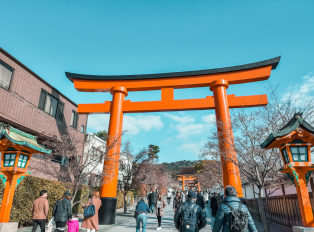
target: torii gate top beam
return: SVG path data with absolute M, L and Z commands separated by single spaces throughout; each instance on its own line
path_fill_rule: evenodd
M 253 82 L 265 80 L 269 78 L 272 69 L 276 68 L 281 58 L 279 57 L 274 58 L 259 62 L 243 65 L 224 68 L 201 70 L 196 71 L 178 72 L 154 74 L 128 75 L 104 76 L 76 74 L 67 72 L 65 73 L 68 79 L 73 82 L 76 89 L 83 92 L 110 92 L 110 89 L 115 86 L 123 86 L 129 91 L 138 91 L 159 90 L 163 88 L 172 88 L 176 89 L 185 88 L 206 87 L 215 80 L 223 79 L 228 81 L 228 85 Z

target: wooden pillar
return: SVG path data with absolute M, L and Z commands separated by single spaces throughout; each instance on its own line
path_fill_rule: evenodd
M 314 203 L 314 186 L 313 177 L 310 177 L 310 184 L 312 192 L 312 197 Z
M 123 122 L 123 118 L 122 105 L 126 95 L 127 97 L 127 92 L 126 88 L 119 86 L 115 86 L 110 91 L 113 96 L 111 105 L 110 114 L 110 118 L 107 141 L 107 146 L 112 148 L 108 152 L 107 156 L 109 157 L 109 161 L 104 162 L 104 166 L 103 170 L 107 170 L 108 173 L 103 173 L 103 182 L 100 188 L 100 195 L 102 203 L 101 207 L 99 210 L 99 225 L 106 225 L 115 224 L 115 219 L 117 199 L 116 197 L 118 177 L 119 166 L 120 148 L 120 144 L 122 129 Z M 116 140 L 120 137 L 119 141 Z
M 20 174 L 15 174 L 12 172 L 3 172 L 4 174 L 7 178 L 3 196 L 0 213 L 0 223 L 8 223 L 10 219 L 10 214 L 11 210 L 16 186 L 18 178 L 22 175 Z
M 182 189 L 184 192 L 185 188 L 185 178 L 186 177 L 182 176 Z
M 210 85 L 210 90 L 213 91 L 214 98 L 216 119 L 219 124 L 219 122 L 223 123 L 222 127 L 216 129 L 223 136 L 219 137 L 220 151 L 221 153 L 225 152 L 225 149 L 231 148 L 228 152 L 227 157 L 228 157 L 227 161 L 221 154 L 222 171 L 224 188 L 230 185 L 236 188 L 238 197 L 243 197 L 243 193 L 239 169 L 237 165 L 237 156 L 235 152 L 231 147 L 230 144 L 234 144 L 233 134 L 231 126 L 231 122 L 227 97 L 226 90 L 228 87 L 228 81 L 223 79 L 214 81 Z M 231 159 L 235 162 L 230 161 Z
M 308 170 L 302 169 L 298 169 L 298 179 L 295 179 L 295 184 L 297 192 L 300 210 L 302 221 L 304 227 L 314 227 L 314 221 L 312 209 L 308 190 L 306 183 L 306 179 L 305 175 L 307 171 Z

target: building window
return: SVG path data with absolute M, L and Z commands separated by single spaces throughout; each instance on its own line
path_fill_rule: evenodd
M 24 168 L 25 168 L 27 162 L 29 157 L 28 155 L 20 154 L 17 167 Z
M 2 61 L 0 59 L 0 86 L 6 89 L 9 89 L 13 72 L 14 69 Z
M 63 122 L 63 119 L 64 103 L 55 98 L 44 90 L 42 89 L 41 91 L 38 108 L 42 110 L 59 120 Z
M 76 129 L 77 129 L 78 117 L 78 113 L 74 111 L 72 111 L 71 122 L 71 126 L 75 128 Z
M 81 128 L 81 133 L 84 133 L 85 131 L 84 132 L 85 128 L 83 124 Z
M 305 146 L 290 146 L 290 149 L 292 157 L 294 162 L 298 162 L 301 161 L 299 162 L 307 161 L 307 147 Z
M 16 155 L 16 153 L 5 153 L 4 158 L 4 167 L 14 167 Z

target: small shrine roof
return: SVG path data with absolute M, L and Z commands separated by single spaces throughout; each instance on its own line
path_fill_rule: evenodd
M 49 154 L 51 153 L 51 150 L 46 149 L 40 146 L 37 142 L 37 137 L 21 131 L 15 128 L 11 127 L 9 128 L 11 129 L 2 129 L 0 132 L 0 140 L 4 139 L 2 138 L 6 138 L 10 141 L 15 144 L 21 145 L 32 149 L 42 153 Z
M 287 135 L 298 128 L 299 127 L 301 127 L 310 132 L 314 134 L 314 128 L 305 121 L 302 117 L 302 113 L 298 112 L 300 113 L 295 113 L 293 118 L 283 127 L 276 132 L 271 133 L 267 139 L 260 145 L 261 148 L 265 148 L 269 146 L 276 138 L 281 137 Z

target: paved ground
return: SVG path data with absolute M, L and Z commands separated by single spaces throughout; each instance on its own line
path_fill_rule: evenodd
M 116 224 L 114 225 L 99 226 L 99 232 L 136 232 L 136 225 L 134 217 L 133 218 L 134 213 L 135 205 L 129 207 L 127 214 L 123 214 L 123 209 L 118 209 L 116 217 Z M 162 219 L 162 230 L 160 231 L 167 232 L 173 232 L 177 231 L 174 226 L 173 218 L 174 212 L 172 208 L 172 204 L 167 206 L 164 212 L 164 215 Z M 148 214 L 147 228 L 147 232 L 155 230 L 157 227 L 157 218 L 155 214 Z M 208 207 L 206 207 L 207 222 L 207 226 L 201 231 L 206 232 L 212 232 L 212 226 L 214 222 L 214 218 L 211 217 L 211 209 Z M 286 227 L 270 222 L 269 221 L 270 231 L 273 232 L 292 232 L 291 228 Z M 257 217 L 253 217 L 255 224 L 257 228 L 258 232 L 263 232 L 263 225 L 259 221 Z M 23 228 L 18 229 L 18 232 L 30 232 L 33 227 L 29 227 Z M 80 232 L 85 232 L 85 229 L 80 229 Z M 82 221 L 80 220 L 80 226 Z M 37 229 L 37 231 L 39 232 L 39 229 Z

